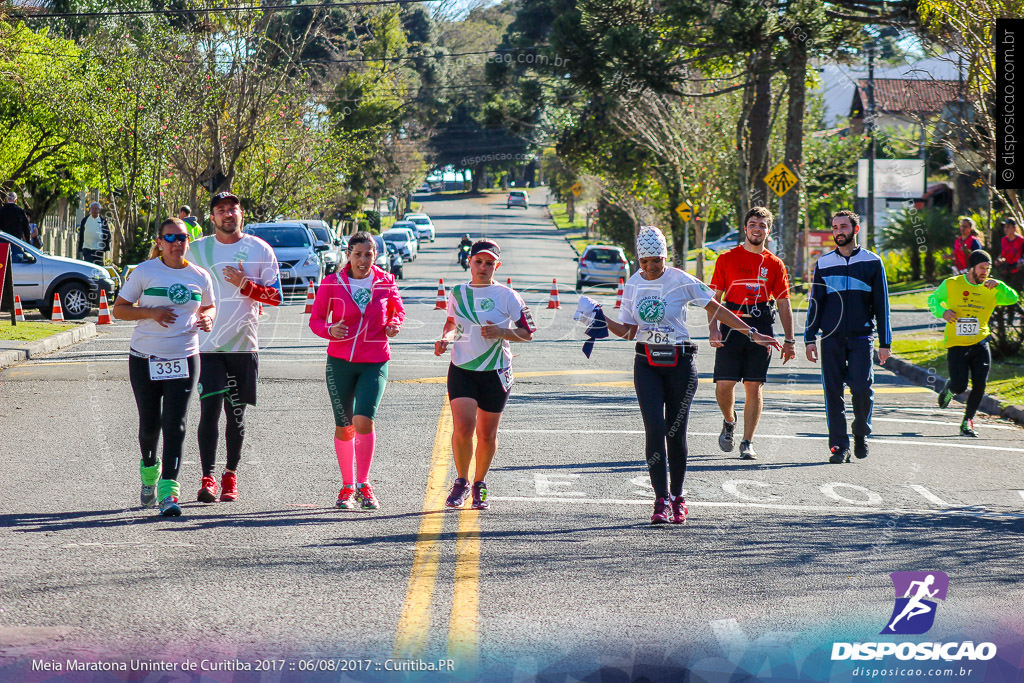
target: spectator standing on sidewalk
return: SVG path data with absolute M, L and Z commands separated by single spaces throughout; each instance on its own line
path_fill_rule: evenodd
M 78 229 L 77 251 L 80 259 L 102 266 L 104 262 L 104 253 L 110 249 L 111 234 L 105 217 L 100 214 L 101 204 L 95 201 L 90 204 L 90 213 L 82 219 Z
M 14 192 L 8 192 L 6 196 L 6 203 L 0 209 L 0 230 L 12 235 L 26 242 L 31 240 L 31 230 L 28 215 L 21 207 L 17 206 L 18 195 Z

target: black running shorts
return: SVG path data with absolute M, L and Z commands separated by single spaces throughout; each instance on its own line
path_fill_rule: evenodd
M 480 371 L 467 370 L 459 367 L 454 364 L 450 364 L 447 379 L 447 384 L 449 399 L 464 398 L 470 398 L 476 400 L 479 409 L 493 413 L 502 413 L 511 390 L 505 389 L 502 385 L 498 370 Z
M 768 368 L 771 360 L 771 349 L 754 343 L 746 335 L 723 324 L 721 328 L 724 342 L 724 346 L 716 349 L 713 381 L 738 381 L 765 382 Z M 759 324 L 755 321 L 752 325 L 757 332 L 770 335 L 773 333 L 771 324 Z M 743 317 L 744 322 L 751 323 L 751 318 Z
M 254 352 L 201 352 L 201 368 L 198 392 L 201 399 L 217 394 L 225 394 L 232 405 L 248 404 L 256 406 L 256 393 L 258 374 L 258 354 Z

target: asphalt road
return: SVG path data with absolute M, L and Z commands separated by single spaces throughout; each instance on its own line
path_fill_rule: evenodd
M 874 641 L 893 609 L 892 571 L 935 570 L 949 574 L 950 588 L 926 640 L 992 640 L 1001 648 L 994 661 L 967 664 L 972 673 L 928 680 L 1017 680 L 1024 625 L 1021 556 L 1024 509 L 1021 429 L 1005 422 L 980 418 L 978 440 L 958 437 L 959 411 L 937 409 L 934 395 L 877 367 L 872 451 L 865 461 L 828 465 L 818 368 L 803 360 L 773 367 L 756 444 L 760 459 L 749 463 L 717 448 L 721 416 L 714 401 L 703 311 L 692 313 L 701 379 L 689 424 L 688 523 L 682 527 L 650 527 L 652 496 L 642 458 L 643 434 L 631 382 L 632 348 L 624 341 L 601 343 L 588 361 L 570 314 L 575 306 L 573 252 L 538 208 L 506 210 L 502 196 L 423 202 L 438 228 L 438 239 L 407 267 L 402 289 L 409 316 L 394 349 L 391 378 L 380 412 L 372 479 L 383 506 L 375 513 L 337 511 L 332 507 L 340 484 L 332 443 L 333 423 L 323 375 L 326 342 L 309 333 L 300 301 L 265 311 L 259 406 L 250 409 L 237 503 L 193 503 L 199 482 L 193 406 L 182 474 L 184 515 L 170 520 L 138 507 L 137 420 L 127 374 L 128 323 L 104 327 L 99 337 L 0 374 L 0 679 L 54 680 L 94 675 L 67 672 L 67 663 L 129 661 L 176 667 L 167 680 L 395 680 L 683 680 L 790 680 L 854 680 L 857 662 L 829 660 L 832 642 Z M 442 501 L 453 478 L 444 379 L 448 361 L 431 353 L 445 315 L 434 309 L 438 277 L 450 284 L 467 278 L 454 257 L 463 232 L 500 240 L 504 261 L 496 277 L 522 291 L 540 328 L 533 343 L 515 346 L 517 381 L 502 422 L 499 451 L 488 479 L 491 511 L 443 512 Z M 899 314 L 896 331 L 926 323 L 924 315 Z M 559 281 L 561 309 L 546 309 L 552 277 Z M 454 672 L 408 671 L 450 659 Z M 129 671 L 111 678 L 159 680 L 159 674 Z M 612 307 L 613 290 L 588 291 Z

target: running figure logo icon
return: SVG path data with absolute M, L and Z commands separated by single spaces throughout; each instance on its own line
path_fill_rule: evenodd
M 167 296 L 174 304 L 181 305 L 188 303 L 192 298 L 192 292 L 186 286 L 179 283 L 175 283 L 167 288 Z
M 945 600 L 948 591 L 949 577 L 942 571 L 907 571 L 890 573 L 896 596 L 893 611 L 886 626 L 880 633 L 885 634 L 916 635 L 925 633 L 933 626 L 937 604 L 936 600 Z

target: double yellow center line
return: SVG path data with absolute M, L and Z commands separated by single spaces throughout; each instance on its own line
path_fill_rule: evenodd
M 394 651 L 397 658 L 419 658 L 425 656 L 429 644 L 434 592 L 441 554 L 440 542 L 444 524 L 449 468 L 451 461 L 451 441 L 453 427 L 450 407 L 446 399 L 439 417 L 419 529 L 406 597 L 397 631 Z M 457 536 L 453 594 L 448 633 L 448 656 L 465 665 L 475 665 L 478 645 L 479 599 L 479 560 L 480 556 L 479 511 L 464 509 L 460 514 Z

